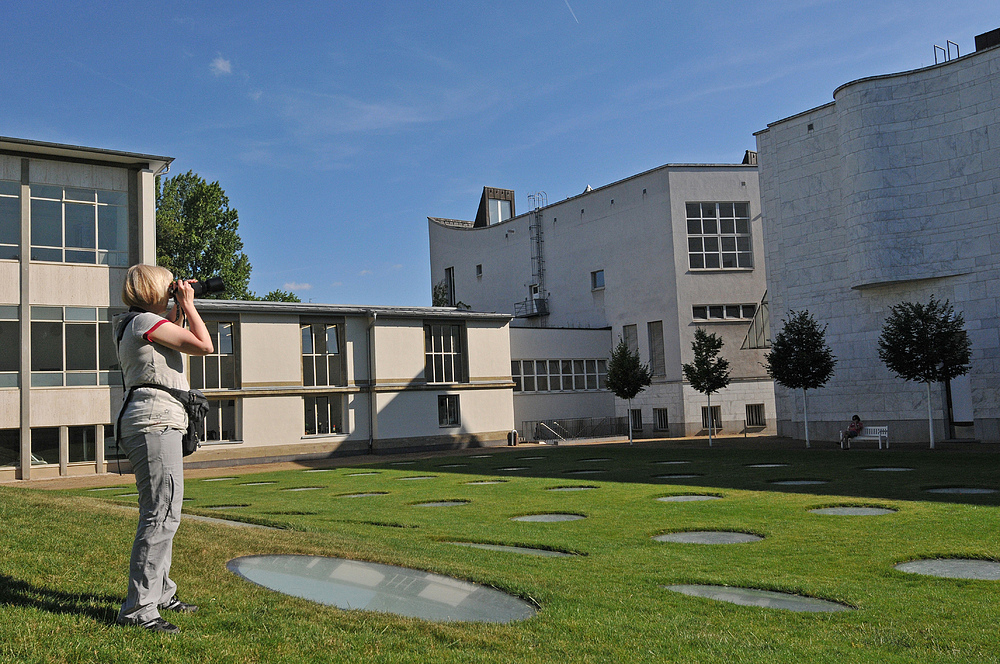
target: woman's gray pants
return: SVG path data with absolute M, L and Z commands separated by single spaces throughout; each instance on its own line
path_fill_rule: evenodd
M 172 540 L 180 522 L 183 497 L 182 432 L 173 428 L 161 432 L 141 433 L 122 438 L 120 445 L 132 465 L 138 491 L 139 522 L 131 554 L 127 596 L 119 614 L 118 623 L 140 624 L 159 617 L 158 607 L 168 602 L 175 595 L 176 585 L 169 577 L 172 553 Z

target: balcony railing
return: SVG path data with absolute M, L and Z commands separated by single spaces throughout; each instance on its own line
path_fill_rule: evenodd
M 547 298 L 530 298 L 523 301 L 514 303 L 514 316 L 520 318 L 525 318 L 548 315 L 548 305 Z

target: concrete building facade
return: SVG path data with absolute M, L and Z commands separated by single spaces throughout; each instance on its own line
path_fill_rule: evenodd
M 504 444 L 513 426 L 509 315 L 474 313 L 445 307 L 363 307 L 263 302 L 198 301 L 214 341 L 214 354 L 187 359 L 191 385 L 204 391 L 210 402 L 206 444 L 185 461 L 187 465 L 223 465 L 324 457 L 337 454 Z M 119 295 L 127 267 L 136 263 L 155 263 L 155 177 L 169 166 L 171 158 L 0 137 L 0 481 L 106 472 L 114 449 L 113 419 L 123 392 L 109 320 L 124 309 Z
M 825 388 L 809 393 L 810 432 L 817 438 L 833 439 L 855 412 L 868 424 L 889 424 L 892 438 L 928 441 L 925 386 L 898 380 L 878 358 L 878 336 L 891 307 L 903 301 L 949 300 L 965 319 L 974 350 L 968 377 L 935 388 L 932 397 L 935 436 L 1000 441 L 1000 194 L 1000 48 L 984 48 L 972 54 L 918 70 L 861 79 L 838 87 L 831 103 L 779 121 L 757 134 L 770 308 L 776 330 L 789 311 L 807 309 L 828 326 L 827 339 L 838 360 L 835 376 Z M 801 396 L 777 387 L 778 433 L 802 437 Z
M 512 354 L 515 395 L 516 421 L 536 418 L 546 408 L 580 417 L 632 415 L 634 427 L 644 435 L 689 435 L 708 430 L 704 396 L 694 391 L 682 376 L 681 364 L 692 360 L 691 342 L 697 326 L 720 335 L 725 343 L 723 354 L 732 363 L 732 386 L 713 396 L 713 409 L 725 432 L 743 432 L 749 416 L 751 430 L 758 431 L 773 423 L 773 387 L 761 365 L 763 350 L 742 350 L 748 327 L 765 293 L 764 256 L 756 165 L 748 163 L 719 165 L 666 165 L 549 205 L 542 194 L 529 196 L 529 212 L 514 217 L 467 221 L 429 217 L 431 278 L 452 299 L 479 311 L 513 313 L 512 343 L 516 344 L 523 328 L 539 330 L 551 355 L 533 354 L 515 344 Z M 617 339 L 624 338 L 653 369 L 653 384 L 633 401 L 630 415 L 624 402 L 566 391 L 564 376 L 554 391 L 551 372 L 542 390 L 536 378 L 533 392 L 525 382 L 526 360 L 533 360 L 536 373 L 541 361 L 571 358 L 580 342 L 571 329 L 608 330 L 591 338 L 593 360 L 608 358 Z M 484 189 L 485 205 L 490 208 L 489 193 L 509 190 Z M 597 389 L 603 391 L 603 376 L 595 376 Z

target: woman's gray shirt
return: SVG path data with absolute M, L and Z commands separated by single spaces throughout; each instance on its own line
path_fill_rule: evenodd
M 161 324 L 171 324 L 159 315 L 143 311 L 126 323 L 128 314 L 123 314 L 115 317 L 112 325 L 116 343 L 123 324 L 127 324 L 118 347 L 118 355 L 122 370 L 127 395 L 129 387 L 150 383 L 186 391 L 190 389 L 185 373 L 185 365 L 182 353 L 149 340 L 146 335 Z M 187 413 L 183 405 L 166 392 L 153 388 L 137 388 L 120 419 L 122 437 L 174 428 L 185 432 L 188 425 Z

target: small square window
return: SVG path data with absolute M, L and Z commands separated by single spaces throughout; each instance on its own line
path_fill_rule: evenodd
M 597 290 L 605 288 L 605 279 L 603 270 L 599 270 L 591 272 L 591 284 L 592 290 Z
M 693 318 L 697 320 L 704 320 L 708 318 L 708 306 L 694 306 L 692 312 L 693 310 Z
M 459 401 L 459 395 L 438 395 L 438 404 L 439 426 L 443 427 L 460 426 Z
M 726 318 L 735 318 L 737 319 L 742 317 L 741 312 L 741 305 L 726 305 L 725 310 Z
M 709 311 L 709 318 L 714 319 L 720 319 L 724 318 L 724 305 L 711 305 L 708 307 Z

